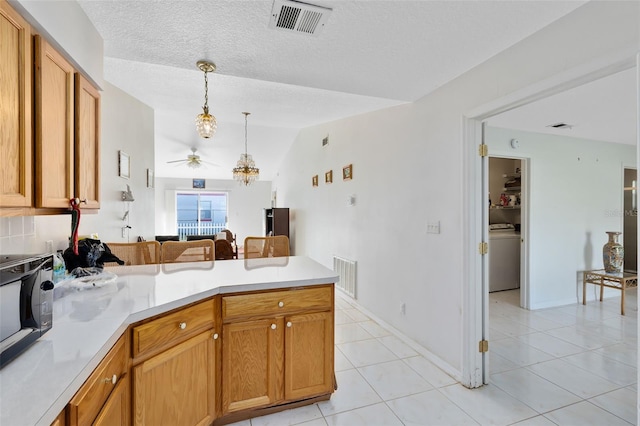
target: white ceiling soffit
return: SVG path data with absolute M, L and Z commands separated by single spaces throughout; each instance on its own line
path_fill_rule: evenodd
M 293 0 L 275 0 L 272 10 L 271 19 L 269 26 L 270 28 L 297 33 L 317 36 L 323 29 L 331 13 L 331 9 Z
M 636 68 L 634 67 L 538 101 L 503 113 L 487 120 L 490 126 L 515 129 L 539 133 L 558 135 L 632 145 L 636 144 L 637 103 L 636 98 Z M 567 126 L 550 127 L 566 122 Z

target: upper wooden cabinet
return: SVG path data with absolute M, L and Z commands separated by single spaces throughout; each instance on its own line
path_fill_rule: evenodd
M 74 68 L 45 40 L 36 34 L 35 39 L 35 135 L 36 185 L 36 207 L 65 208 L 69 206 L 69 200 L 75 196 L 73 187 L 74 163 Z
M 81 75 L 76 72 L 75 86 L 75 196 L 86 201 L 83 208 L 100 208 L 100 202 L 99 185 L 100 181 L 100 93 Z
M 0 207 L 29 207 L 33 205 L 32 181 L 33 171 L 32 142 L 32 66 L 31 29 L 29 24 L 9 6 L 5 0 L 0 0 L 0 76 L 0 150 L 2 161 L 0 176 Z
M 0 0 L 0 96 L 0 216 L 64 213 L 69 208 L 69 199 L 77 197 L 86 202 L 80 205 L 84 209 L 98 209 L 100 205 L 100 96 L 98 90 L 85 78 L 45 39 L 34 33 L 28 23 L 4 0 Z

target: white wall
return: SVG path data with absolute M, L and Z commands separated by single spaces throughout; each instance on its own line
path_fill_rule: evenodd
M 463 291 L 464 237 L 463 212 L 470 208 L 464 193 L 463 116 L 472 110 L 542 80 L 621 51 L 637 51 L 640 38 L 637 24 L 638 4 L 634 2 L 591 2 L 510 48 L 411 105 L 400 106 L 308 128 L 301 131 L 283 163 L 275 185 L 280 203 L 296 210 L 295 254 L 305 254 L 330 267 L 332 254 L 358 260 L 358 303 L 422 345 L 453 371 L 462 372 Z M 334 184 L 311 188 L 311 177 L 333 168 L 336 178 Z M 341 182 L 340 169 L 353 162 L 353 181 Z M 441 234 L 426 234 L 427 222 L 440 221 Z M 348 194 L 356 194 L 356 205 L 350 208 L 345 201 Z M 320 140 L 328 134 L 331 144 L 323 150 Z M 400 308 L 406 302 L 406 314 L 402 316 Z
M 271 207 L 271 181 L 258 181 L 248 186 L 240 186 L 238 182 L 231 180 L 216 180 L 206 179 L 205 184 L 205 190 L 214 192 L 219 191 L 228 193 L 228 228 L 235 234 L 240 246 L 246 236 L 263 236 L 263 224 L 262 219 L 263 209 Z M 193 191 L 192 184 L 192 179 L 176 178 L 156 178 L 155 215 L 155 235 L 177 235 L 175 196 L 177 191 Z
M 153 209 L 155 202 L 155 189 L 147 187 L 147 169 L 154 169 L 154 111 L 148 106 L 105 81 L 105 90 L 102 95 L 101 181 L 101 207 L 99 215 L 83 215 L 81 224 L 80 233 L 87 234 L 98 232 L 101 240 L 108 242 L 135 242 L 139 235 L 146 239 L 153 239 L 155 227 L 155 215 Z M 119 149 L 130 155 L 130 178 L 126 179 L 118 176 L 118 153 Z M 121 198 L 122 192 L 127 189 L 128 183 L 136 201 L 129 203 L 123 202 Z M 123 238 L 122 227 L 128 224 L 131 228 Z M 126 221 L 121 220 L 127 210 L 131 211 Z
M 602 268 L 602 247 L 607 241 L 606 231 L 622 231 L 623 219 L 623 167 L 635 167 L 636 150 L 634 146 L 559 136 L 488 127 L 486 137 L 492 155 L 518 156 L 530 159 L 529 176 L 529 195 L 530 293 L 530 308 L 535 309 L 572 303 L 581 300 L 582 288 L 581 271 Z M 522 142 L 517 150 L 510 149 L 510 141 L 515 138 Z M 595 297 L 590 291 L 589 298 Z M 593 290 L 593 285 L 586 290 Z
M 86 76 L 102 89 L 103 83 L 103 40 L 79 4 L 75 1 L 16 0 L 8 0 L 11 4 L 24 18 L 28 20 L 38 33 L 46 37 L 59 52 L 65 55 L 78 70 L 82 70 Z
M 146 187 L 146 168 L 153 168 L 153 131 L 154 125 L 153 110 L 110 84 L 105 82 L 105 90 L 101 93 L 102 107 L 101 121 L 102 125 L 101 142 L 101 185 L 100 189 L 101 207 L 98 214 L 81 214 L 79 235 L 87 235 L 97 233 L 102 241 L 122 242 L 134 241 L 139 234 L 148 239 L 153 239 L 155 226 L 155 216 L 151 206 L 154 206 L 154 190 Z M 46 251 L 45 241 L 50 240 L 54 241 L 54 249 L 66 249 L 71 232 L 71 215 L 53 215 L 47 216 L 8 218 L 0 218 L 0 253 L 40 253 Z M 129 224 L 132 228 L 126 238 L 122 238 L 121 229 L 125 223 L 122 219 L 127 204 L 121 201 L 121 193 L 129 183 L 136 200 L 130 204 Z M 131 179 L 118 178 L 118 150 L 123 150 L 131 156 Z

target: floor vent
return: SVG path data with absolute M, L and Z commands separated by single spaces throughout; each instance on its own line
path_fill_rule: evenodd
M 356 270 L 357 262 L 352 260 L 345 259 L 340 257 L 334 256 L 333 259 L 333 270 L 338 273 L 340 279 L 338 283 L 336 283 L 336 287 L 355 299 L 356 299 L 356 276 L 357 278 Z
M 312 35 L 318 35 L 324 27 L 332 10 L 324 7 L 293 0 L 275 0 L 271 14 L 271 18 L 269 27 L 283 30 Z

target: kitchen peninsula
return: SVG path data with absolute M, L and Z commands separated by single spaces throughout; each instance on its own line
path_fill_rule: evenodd
M 76 280 L 57 285 L 55 292 L 53 329 L 15 360 L 0 370 L 0 425 L 48 425 L 60 418 L 66 424 L 156 424 L 158 417 L 171 424 L 171 416 L 179 416 L 180 424 L 221 424 L 278 410 L 278 406 L 309 403 L 329 398 L 335 386 L 333 372 L 334 284 L 338 278 L 336 273 L 307 257 L 291 257 L 105 268 L 117 277 L 103 285 L 82 289 Z

